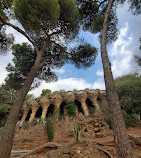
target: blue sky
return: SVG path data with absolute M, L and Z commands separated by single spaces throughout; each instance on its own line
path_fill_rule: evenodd
M 110 62 L 111 60 L 113 74 L 114 78 L 131 73 L 135 73 L 136 72 L 141 73 L 140 69 L 135 62 L 134 57 L 134 55 L 141 55 L 141 51 L 139 49 L 139 39 L 141 36 L 141 15 L 139 16 L 133 16 L 128 10 L 128 4 L 125 4 L 125 5 L 121 7 L 121 5 L 117 10 L 117 14 L 119 22 L 118 25 L 119 31 L 119 35 L 117 40 L 110 45 L 108 47 L 108 51 Z M 88 32 L 81 32 L 81 36 L 83 36 L 87 42 L 97 47 L 99 51 L 98 55 L 96 59 L 95 65 L 87 69 L 77 69 L 73 66 L 69 64 L 64 66 L 60 69 L 54 71 L 56 72 L 58 77 L 58 81 L 57 82 L 49 83 L 42 82 L 41 86 L 30 92 L 31 93 L 35 95 L 36 97 L 40 95 L 43 88 L 44 89 L 51 89 L 52 91 L 64 89 L 67 91 L 68 90 L 78 89 L 78 90 L 87 88 L 94 89 L 98 88 L 101 89 L 105 89 L 103 77 L 103 73 L 101 60 L 100 53 L 100 44 L 98 39 L 98 35 L 94 35 Z M 7 74 L 5 68 L 8 63 L 11 62 L 12 58 L 11 52 L 9 52 L 8 55 L 4 56 L 0 56 L 0 84 L 2 84 Z M 8 28 L 7 32 L 11 33 L 11 32 L 15 34 L 16 43 L 28 42 L 27 41 L 27 39 L 12 29 Z

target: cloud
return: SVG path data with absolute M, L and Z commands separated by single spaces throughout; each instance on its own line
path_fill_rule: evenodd
M 141 28 L 140 30 L 141 22 L 141 15 L 135 16 L 131 14 L 132 13 L 128 11 L 129 7 L 127 3 L 124 6 L 117 9 L 117 17 L 118 15 L 120 29 L 119 30 L 119 36 L 117 40 L 111 45 L 109 50 L 109 54 L 111 61 L 112 66 L 112 70 L 114 78 L 124 75 L 128 74 L 133 73 L 139 72 L 139 68 L 140 69 L 135 61 L 134 55 L 139 55 L 141 52 L 139 49 L 140 43 L 139 44 L 139 39 L 141 36 Z
M 63 74 L 65 73 L 65 70 L 60 68 L 61 69 L 56 69 L 52 70 L 56 73 Z
M 98 89 L 105 90 L 105 84 L 102 78 L 100 78 L 96 81 L 95 81 L 92 87 L 92 89 Z
M 6 70 L 6 67 L 8 63 L 12 61 L 12 55 L 13 54 L 9 53 L 6 55 L 1 55 L 0 62 L 0 86 L 3 82 L 4 84 L 4 81 L 8 73 Z
M 96 73 L 98 76 L 103 77 L 103 70 L 98 70 Z
M 92 84 L 89 83 L 84 80 L 85 79 L 79 78 L 69 78 L 67 79 L 60 79 L 56 82 L 47 83 L 43 81 L 44 82 L 42 82 L 40 87 L 30 92 L 30 94 L 34 94 L 36 97 L 40 95 L 43 89 L 49 89 L 53 92 L 54 91 L 58 91 L 62 89 L 64 89 L 66 91 L 72 91 L 73 89 L 82 90 L 86 88 L 92 88 Z

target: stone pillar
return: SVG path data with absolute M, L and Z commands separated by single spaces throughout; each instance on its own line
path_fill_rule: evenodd
M 93 100 L 91 100 L 95 107 L 95 112 L 101 112 L 99 105 L 97 101 L 97 98 L 93 98 Z
M 24 122 L 27 116 L 28 112 L 27 110 L 23 112 L 23 117 L 22 115 L 21 121 Z
M 75 105 L 75 115 L 78 116 L 78 114 L 79 114 L 77 105 Z
M 67 111 L 64 107 L 64 111 L 63 113 L 64 119 L 67 115 Z
M 60 115 L 60 106 L 62 102 L 63 101 L 58 101 L 60 100 L 54 102 L 56 103 L 53 105 L 55 105 L 54 109 L 54 113 L 53 111 L 55 117 L 57 118 L 55 119 L 58 119 Z
M 87 106 L 85 101 L 81 101 L 81 104 L 84 114 L 86 117 L 90 115 L 89 112 L 89 110 Z
M 32 121 L 34 118 L 36 114 L 38 108 L 36 108 L 38 107 L 34 108 L 33 107 L 32 112 L 30 116 L 29 123 L 32 122 Z
M 43 115 L 46 117 L 47 112 L 48 108 L 49 107 L 43 107 L 42 114 Z
M 48 105 L 43 106 L 42 109 L 42 116 L 43 114 L 46 119 L 46 117 L 47 111 L 50 104 L 48 102 Z

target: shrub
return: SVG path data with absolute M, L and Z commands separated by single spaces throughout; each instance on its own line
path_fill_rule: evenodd
M 124 112 L 123 117 L 125 122 L 126 128 L 131 127 L 135 127 L 137 123 L 137 119 L 133 117 L 132 118 L 129 114 L 125 113 Z
M 30 124 L 32 127 L 36 126 L 37 124 L 37 118 L 34 118 Z
M 30 122 L 27 121 L 23 122 L 22 127 L 25 131 L 26 130 L 29 128 L 29 123 Z
M 75 103 L 72 101 L 69 102 L 68 101 L 66 105 L 65 106 L 66 111 L 67 109 L 67 115 L 70 116 L 75 116 Z
M 46 128 L 48 137 L 48 140 L 51 141 L 54 137 L 54 133 L 53 129 L 52 120 L 51 118 L 47 118 L 46 124 Z

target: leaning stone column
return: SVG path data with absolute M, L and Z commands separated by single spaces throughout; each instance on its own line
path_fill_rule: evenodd
M 27 110 L 23 112 L 23 117 L 22 115 L 21 121 L 24 122 L 27 116 L 28 112 Z
M 77 105 L 75 105 L 75 115 L 78 116 L 78 114 L 79 114 Z
M 89 112 L 89 110 L 86 104 L 85 100 L 81 101 L 81 104 L 84 114 L 86 117 L 90 115 Z
M 97 101 L 97 98 L 94 98 L 91 100 L 95 107 L 95 113 L 100 112 L 101 114 L 101 110 Z
M 36 114 L 38 108 L 36 107 L 37 108 L 33 108 L 32 111 L 29 121 L 29 123 L 32 122 L 32 121 L 34 118 Z
M 46 117 L 47 111 L 50 104 L 48 103 L 49 104 L 42 107 L 43 111 L 42 112 L 42 116 L 43 114 L 46 119 Z
M 64 111 L 63 113 L 64 119 L 67 115 L 67 111 L 64 107 Z

